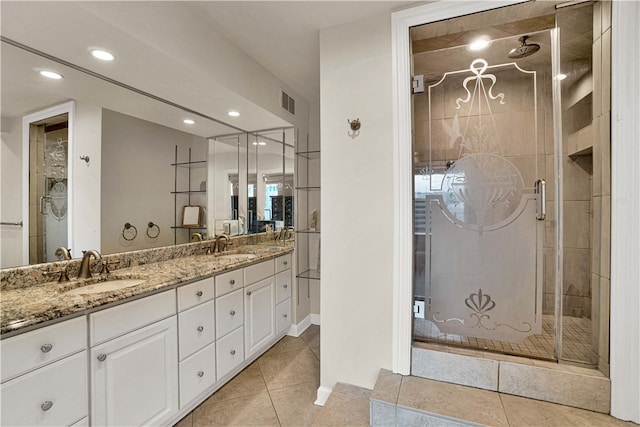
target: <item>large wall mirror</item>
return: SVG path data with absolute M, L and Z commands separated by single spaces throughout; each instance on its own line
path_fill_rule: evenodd
M 184 243 L 222 233 L 235 235 L 265 230 L 258 221 L 278 221 L 279 226 L 288 226 L 286 206 L 281 214 L 273 212 L 274 199 L 276 210 L 291 196 L 293 170 L 285 171 L 285 165 L 293 162 L 294 128 L 280 128 L 274 131 L 248 132 L 98 75 L 3 38 L 2 43 L 2 101 L 1 242 L 0 268 L 54 261 L 66 255 L 57 248 L 70 248 L 73 259 L 82 256 L 82 250 L 97 249 L 106 254 Z M 54 71 L 63 75 L 58 79 L 44 78 L 38 71 Z M 185 205 L 200 208 L 187 210 L 190 222 L 198 211 L 197 222 L 184 223 Z M 257 136 L 263 133 L 268 145 L 253 145 Z M 184 123 L 189 118 L 196 123 Z

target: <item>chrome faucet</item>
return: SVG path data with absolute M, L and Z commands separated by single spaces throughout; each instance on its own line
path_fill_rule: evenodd
M 59 258 L 60 258 L 64 260 L 69 260 L 71 259 L 71 255 L 70 253 L 71 249 L 61 246 L 55 251 L 55 255 Z
M 230 238 L 229 236 L 225 234 L 221 234 L 221 235 L 216 236 L 215 246 L 218 248 L 218 252 L 222 252 L 226 250 L 227 246 L 228 245 L 233 244 L 230 242 Z
M 199 241 L 203 241 L 203 237 L 201 233 L 197 232 L 195 232 L 191 234 L 191 241 L 194 242 Z
M 96 259 L 101 259 L 102 257 L 98 251 L 94 250 L 83 251 L 83 256 L 79 272 L 78 274 L 78 278 L 91 278 L 90 259 L 92 256 Z

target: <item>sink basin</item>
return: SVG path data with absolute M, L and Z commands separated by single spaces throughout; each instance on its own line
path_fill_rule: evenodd
M 66 295 L 85 295 L 106 292 L 133 287 L 146 282 L 147 279 L 138 279 L 125 278 L 121 279 L 115 279 L 107 281 L 99 282 L 88 285 L 75 288 L 65 292 Z
M 244 254 L 241 253 L 237 254 L 231 254 L 216 256 L 216 259 L 239 261 L 251 259 L 256 257 L 258 255 L 252 254 Z

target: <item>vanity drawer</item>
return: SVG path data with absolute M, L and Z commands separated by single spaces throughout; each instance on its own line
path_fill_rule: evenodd
M 240 365 L 244 360 L 244 336 L 243 327 L 241 327 L 222 338 L 216 342 L 216 363 L 217 381 L 219 381 L 236 367 Z
M 269 260 L 253 265 L 244 268 L 244 285 L 247 286 L 271 276 L 275 274 L 275 260 Z
M 238 290 L 223 296 L 216 299 L 216 337 L 220 338 L 243 324 L 244 317 L 243 304 L 244 304 L 243 291 L 239 288 Z
M 55 426 L 70 425 L 88 415 L 87 375 L 87 355 L 86 350 L 78 353 L 7 382 L 3 384 L 0 390 L 2 395 L 0 424 L 4 426 Z
M 187 405 L 202 392 L 214 384 L 216 380 L 215 369 L 215 344 L 211 343 L 199 351 L 182 361 L 179 368 L 180 378 L 180 409 Z
M 287 299 L 276 306 L 276 334 L 282 333 L 284 331 L 288 330 L 291 324 L 291 300 Z
M 207 301 L 213 299 L 215 292 L 214 277 L 205 279 L 177 288 L 178 307 L 178 311 L 182 311 Z
M 42 328 L 7 339 L 0 341 L 0 353 L 2 382 L 33 369 L 55 361 L 86 348 L 87 341 L 86 334 L 86 315 Z
M 292 265 L 292 259 L 291 254 L 287 254 L 276 259 L 276 273 L 277 273 L 290 269 Z
M 104 342 L 108 340 L 151 324 L 159 320 L 175 315 L 176 311 L 176 302 L 175 291 L 171 290 L 158 294 L 150 296 L 91 314 L 89 318 L 91 346 Z
M 238 269 L 225 273 L 219 275 L 215 277 L 215 296 L 219 297 L 226 294 L 241 288 L 244 286 L 244 275 L 242 269 Z
M 276 275 L 276 304 L 278 304 L 286 299 L 291 297 L 292 281 L 292 276 L 290 270 L 286 270 Z
M 211 343 L 215 340 L 215 308 L 214 301 L 210 301 L 178 314 L 179 324 L 179 359 L 182 360 L 193 353 Z

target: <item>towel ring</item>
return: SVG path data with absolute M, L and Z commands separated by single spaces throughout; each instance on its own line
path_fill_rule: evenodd
M 152 222 L 148 222 L 148 227 L 146 231 L 146 235 L 150 238 L 153 239 L 158 237 L 160 233 L 160 229 L 158 225 Z M 152 230 L 155 229 L 155 233 L 154 231 L 152 236 L 152 234 L 150 234 L 150 230 Z
M 124 228 L 122 232 L 122 235 L 125 240 L 130 241 L 134 240 L 137 236 L 137 228 L 133 225 L 127 222 L 126 224 L 125 222 Z M 127 232 L 125 231 L 133 229 L 129 234 L 132 237 L 127 237 Z

